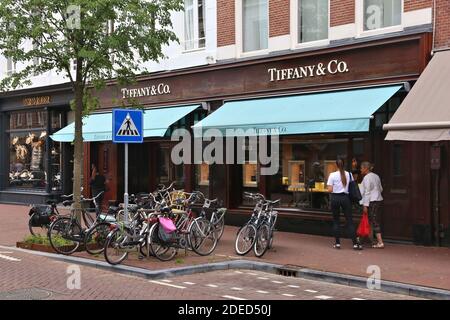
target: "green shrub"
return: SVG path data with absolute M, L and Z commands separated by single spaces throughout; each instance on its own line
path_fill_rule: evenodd
M 47 236 L 39 235 L 28 235 L 24 240 L 25 243 L 30 244 L 39 244 L 51 246 L 49 240 Z M 60 246 L 71 245 L 75 244 L 70 240 L 67 240 L 58 235 L 52 237 L 54 244 L 55 245 L 59 247 Z

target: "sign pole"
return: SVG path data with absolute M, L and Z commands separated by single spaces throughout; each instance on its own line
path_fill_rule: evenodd
M 144 122 L 142 110 L 120 109 L 114 109 L 112 116 L 112 139 L 114 143 L 120 143 L 124 144 L 124 218 L 123 222 L 127 225 L 129 222 L 129 204 L 128 181 L 128 165 L 129 163 L 128 158 L 129 156 L 128 143 L 143 143 L 143 128 Z
M 129 202 L 128 185 L 128 143 L 125 143 L 124 148 L 125 146 L 125 151 L 124 168 L 125 172 L 124 173 L 124 206 L 125 204 L 124 213 L 125 215 L 124 220 L 125 224 L 128 224 L 128 206 Z

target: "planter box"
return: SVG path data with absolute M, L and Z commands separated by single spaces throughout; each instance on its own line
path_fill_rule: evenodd
M 52 253 L 56 253 L 50 245 L 38 244 L 33 243 L 17 242 L 16 245 L 16 247 L 30 250 L 46 252 Z
M 30 250 L 46 252 L 51 253 L 56 253 L 56 251 L 50 246 L 52 245 L 37 244 L 33 243 L 17 242 L 16 247 Z M 80 245 L 77 251 L 84 251 L 84 245 Z M 75 247 L 73 246 L 67 246 L 67 251 L 69 251 Z
M 51 246 L 51 245 L 38 244 L 21 242 L 17 242 L 15 247 L 31 250 L 45 252 L 52 253 L 56 253 L 56 252 Z M 75 251 L 78 252 L 85 251 L 85 247 L 84 244 L 80 244 L 79 248 Z M 95 244 L 88 244 L 89 248 L 96 249 L 99 247 Z M 75 247 L 73 246 L 67 246 L 67 251 L 69 251 Z

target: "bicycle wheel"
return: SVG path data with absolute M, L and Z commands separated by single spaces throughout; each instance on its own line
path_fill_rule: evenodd
M 193 251 L 199 255 L 204 256 L 211 254 L 215 249 L 217 245 L 218 241 L 217 235 L 213 226 L 210 221 L 202 217 L 198 217 L 191 224 L 189 230 L 188 238 L 188 242 Z
M 39 214 L 35 213 L 30 217 L 28 224 L 31 235 L 36 236 L 43 236 L 47 235 L 48 231 L 48 226 L 46 225 L 37 226 L 33 226 L 33 220 L 36 214 L 37 215 Z
M 249 223 L 248 223 L 242 227 L 239 231 L 236 238 L 235 245 L 235 249 L 237 254 L 240 255 L 244 255 L 248 253 L 252 248 L 254 244 L 256 236 L 256 229 L 254 225 Z
M 108 235 L 110 231 L 110 223 L 106 222 L 102 222 L 97 224 L 93 227 L 89 229 L 85 236 L 85 240 L 84 244 L 87 252 L 93 255 L 102 253 L 105 247 L 106 240 Z
M 177 249 L 173 247 L 168 243 L 160 239 L 159 234 L 159 223 L 155 223 L 150 229 L 148 238 L 150 249 L 151 254 L 161 261 L 168 261 L 172 259 L 177 253 Z
M 76 220 L 69 217 L 60 217 L 52 223 L 50 227 L 48 232 L 48 236 L 50 244 L 55 251 L 60 254 L 69 255 L 75 252 L 79 247 L 83 239 L 82 234 L 81 236 L 82 231 L 81 227 Z M 77 237 L 80 240 L 76 240 Z
M 217 240 L 220 240 L 224 232 L 224 226 L 225 228 L 224 221 L 224 215 L 221 215 L 221 217 L 218 217 L 214 215 L 214 217 L 212 223 L 216 234 Z
M 268 249 L 272 249 L 273 245 L 274 230 L 277 219 L 277 215 L 275 215 L 272 221 L 271 228 L 270 240 Z
M 150 227 L 147 225 L 146 227 L 145 225 L 146 231 L 143 233 L 142 238 L 143 236 L 143 241 L 141 242 L 139 246 L 139 250 L 140 254 L 144 257 L 147 257 L 147 250 L 150 256 L 152 256 L 153 255 L 151 250 L 149 247 L 148 243 Z
M 254 246 L 253 245 L 255 256 L 260 257 L 262 257 L 267 250 L 269 246 L 271 235 L 271 230 L 269 225 L 266 221 L 264 223 L 260 225 L 257 231 L 256 236 L 256 240 Z
M 140 245 L 139 250 L 140 254 L 144 257 L 147 257 L 147 240 L 146 240 Z M 151 250 L 151 248 L 149 254 L 151 256 L 153 256 L 153 254 Z M 148 240 L 148 235 L 147 238 Z
M 128 237 L 124 231 L 118 228 L 109 233 L 106 239 L 104 250 L 105 259 L 109 264 L 113 265 L 120 264 L 128 255 L 128 248 L 123 246 L 123 243 L 127 241 Z
M 270 237 L 268 249 L 272 249 L 273 247 L 273 239 L 274 235 L 273 228 L 270 233 Z

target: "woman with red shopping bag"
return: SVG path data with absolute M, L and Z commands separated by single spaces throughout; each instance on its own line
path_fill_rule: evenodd
M 357 235 L 360 239 L 361 238 L 369 237 L 370 233 L 370 225 L 367 211 L 363 211 L 363 214 L 359 225 L 357 231 Z
M 370 162 L 365 161 L 361 163 L 361 172 L 364 177 L 360 187 L 362 198 L 361 203 L 363 206 L 363 216 L 357 232 L 359 237 L 370 236 L 370 223 L 376 236 L 377 242 L 372 245 L 372 247 L 380 249 L 384 248 L 379 221 L 379 216 L 382 205 L 383 198 L 381 194 L 383 190 L 379 176 L 372 172 L 373 167 Z M 361 236 L 359 233 L 361 230 Z

